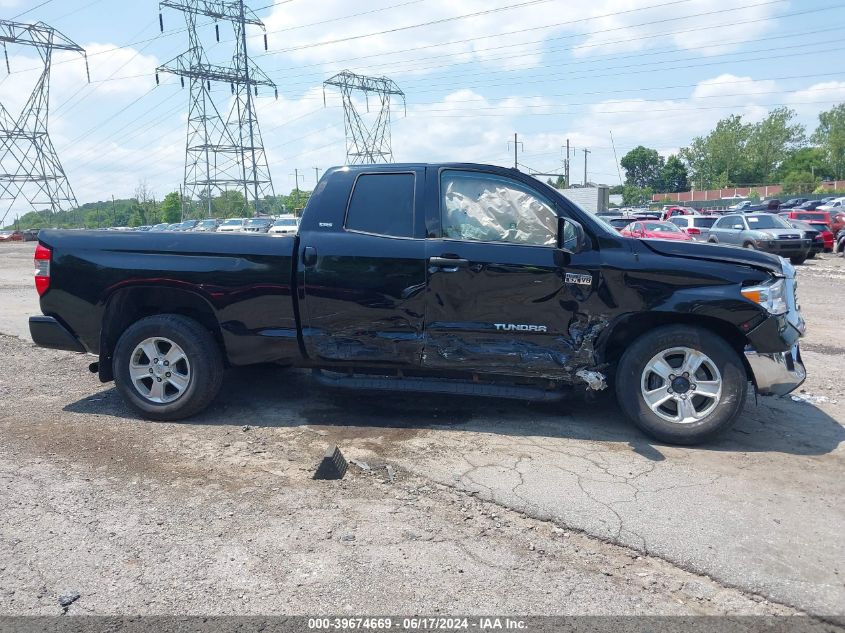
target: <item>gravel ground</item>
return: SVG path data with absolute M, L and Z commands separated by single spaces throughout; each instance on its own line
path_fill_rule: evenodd
M 66 608 L 69 614 L 315 614 L 319 613 L 702 614 L 788 615 L 807 612 L 835 621 L 845 614 L 842 535 L 843 419 L 839 400 L 845 366 L 837 316 L 845 267 L 830 256 L 801 268 L 801 300 L 811 328 L 805 346 L 810 373 L 803 403 L 785 399 L 750 409 L 735 431 L 718 446 L 690 449 L 653 445 L 622 423 L 613 403 L 575 404 L 565 412 L 519 403 L 424 397 L 377 397 L 334 393 L 315 386 L 304 373 L 265 366 L 229 371 L 221 397 L 209 411 L 184 423 L 153 423 L 136 419 L 110 386 L 87 372 L 88 357 L 33 347 L 24 337 L 26 315 L 38 312 L 29 276 L 32 245 L 0 245 L 0 401 L 0 615 L 61 614 L 60 596 L 81 596 Z M 314 481 L 313 469 L 328 446 L 336 442 L 353 462 L 344 481 Z

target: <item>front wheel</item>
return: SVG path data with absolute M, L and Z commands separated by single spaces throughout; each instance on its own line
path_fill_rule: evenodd
M 716 334 L 697 327 L 671 325 L 657 328 L 639 337 L 625 352 L 619 362 L 616 377 L 616 392 L 620 407 L 633 423 L 649 435 L 661 441 L 678 444 L 696 444 L 707 440 L 729 428 L 735 421 L 744 406 L 748 385 L 747 374 L 738 353 Z
M 207 407 L 217 394 L 222 383 L 223 363 L 218 344 L 208 330 L 192 319 L 178 315 L 156 315 L 139 320 L 129 327 L 119 339 L 113 355 L 113 369 L 116 386 L 129 404 L 147 418 L 157 420 L 178 420 L 194 415 Z
M 806 261 L 807 257 L 807 255 L 802 255 L 804 256 L 796 256 L 790 257 L 790 262 L 794 265 L 798 265 L 802 264 Z

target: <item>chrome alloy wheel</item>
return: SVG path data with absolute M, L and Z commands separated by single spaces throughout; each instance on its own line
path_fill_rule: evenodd
M 641 376 L 641 392 L 645 402 L 654 413 L 664 420 L 679 424 L 690 424 L 700 421 L 712 412 L 720 402 L 722 391 L 722 378 L 716 365 L 708 356 L 697 350 L 685 347 L 675 347 L 659 352 L 646 365 Z
M 183 349 L 171 340 L 161 337 L 153 337 L 144 340 L 137 345 L 130 358 L 129 372 L 131 381 L 135 389 L 145 399 L 156 404 L 166 404 L 177 400 L 188 389 L 191 379 L 191 371 L 190 364 Z

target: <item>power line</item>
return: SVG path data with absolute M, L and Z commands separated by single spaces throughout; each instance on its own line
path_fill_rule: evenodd
M 45 0 L 39 4 L 16 15 L 11 18 L 11 21 L 17 20 L 18 18 L 46 5 L 52 2 L 54 0 Z

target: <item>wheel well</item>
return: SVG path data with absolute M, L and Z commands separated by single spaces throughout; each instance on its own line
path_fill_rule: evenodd
M 699 327 L 709 330 L 726 341 L 737 353 L 746 370 L 749 380 L 753 379 L 753 375 L 745 357 L 744 350 L 747 343 L 745 336 L 732 324 L 711 317 L 673 313 L 652 312 L 633 315 L 621 321 L 612 327 L 604 340 L 599 342 L 599 352 L 603 363 L 615 366 L 626 348 L 637 338 L 652 329 L 666 325 L 686 325 Z
M 224 351 L 225 350 L 217 318 L 210 304 L 201 296 L 189 291 L 164 287 L 134 287 L 119 290 L 110 297 L 103 316 L 100 346 L 99 376 L 103 382 L 113 380 L 111 361 L 113 351 L 121 335 L 130 325 L 143 318 L 158 314 L 177 314 L 191 318 L 206 327 Z

